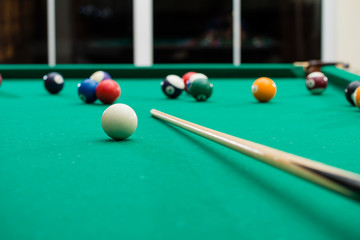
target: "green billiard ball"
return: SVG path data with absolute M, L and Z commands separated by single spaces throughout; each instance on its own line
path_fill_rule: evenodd
M 205 101 L 211 96 L 213 89 L 213 85 L 208 79 L 202 78 L 200 78 L 196 80 L 190 85 L 189 91 L 192 96 L 197 100 L 195 101 Z

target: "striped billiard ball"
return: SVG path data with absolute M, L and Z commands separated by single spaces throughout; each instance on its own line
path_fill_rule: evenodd
M 306 76 L 306 84 L 307 88 L 312 94 L 317 95 L 323 93 L 323 92 L 326 88 L 328 83 L 328 79 L 323 73 L 319 72 L 313 72 Z
M 355 91 L 360 85 L 360 81 L 351 81 L 353 82 L 349 83 L 345 90 L 345 96 L 347 100 L 351 105 L 355 106 L 355 104 L 353 100 L 353 94 Z
M 56 72 L 52 72 L 48 74 L 47 74 L 44 76 L 43 77 L 45 89 L 50 93 L 52 94 L 56 94 L 60 92 L 62 89 L 64 85 L 64 79 L 61 74 L 60 74 Z
M 97 71 L 93 73 L 90 77 L 90 79 L 92 79 L 98 82 L 99 83 L 104 80 L 108 79 L 112 79 L 112 78 L 109 73 L 108 73 L 104 71 Z
M 359 108 L 360 108 L 360 86 L 358 87 L 357 87 L 352 95 L 352 98 L 355 105 Z
M 174 99 L 178 97 L 182 92 L 184 89 L 184 84 L 183 79 L 176 75 L 168 75 L 161 83 L 161 88 L 164 94 L 169 98 Z

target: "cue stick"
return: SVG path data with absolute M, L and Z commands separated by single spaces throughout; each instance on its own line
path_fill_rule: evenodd
M 295 66 L 299 66 L 305 68 L 309 68 L 311 66 L 319 66 L 319 67 L 332 65 L 342 69 L 346 69 L 349 68 L 349 64 L 348 63 L 338 62 L 325 62 L 318 60 L 309 60 L 311 61 L 295 62 L 292 64 Z
M 192 123 L 154 109 L 150 111 L 153 117 L 167 122 L 222 145 L 255 159 L 268 164 L 304 179 L 319 185 L 356 201 L 360 201 L 360 175 L 352 172 L 347 171 L 305 158 L 250 141 L 233 136 L 214 130 Z

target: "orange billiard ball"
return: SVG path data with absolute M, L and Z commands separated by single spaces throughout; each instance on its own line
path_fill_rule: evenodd
M 251 89 L 254 96 L 259 102 L 267 102 L 271 100 L 275 95 L 277 90 L 275 82 L 271 79 L 266 77 L 262 77 L 257 79 L 256 79 L 252 85 Z
M 359 108 L 360 108 L 360 86 L 358 87 L 357 87 L 352 96 L 354 104 Z

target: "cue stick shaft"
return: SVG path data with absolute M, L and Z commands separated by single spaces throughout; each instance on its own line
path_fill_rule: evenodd
M 233 136 L 214 130 L 192 123 L 154 109 L 151 110 L 151 115 L 156 118 L 172 124 L 227 147 L 248 156 L 278 168 L 302 178 L 345 196 L 355 200 L 360 201 L 360 175 L 305 158 L 250 141 Z
M 349 64 L 348 63 L 338 62 L 324 62 L 316 60 L 310 60 L 312 61 L 294 62 L 293 65 L 295 66 L 304 67 L 302 68 L 307 68 L 311 66 L 319 66 L 319 67 L 332 65 L 337 67 L 340 68 L 348 68 L 349 66 Z

